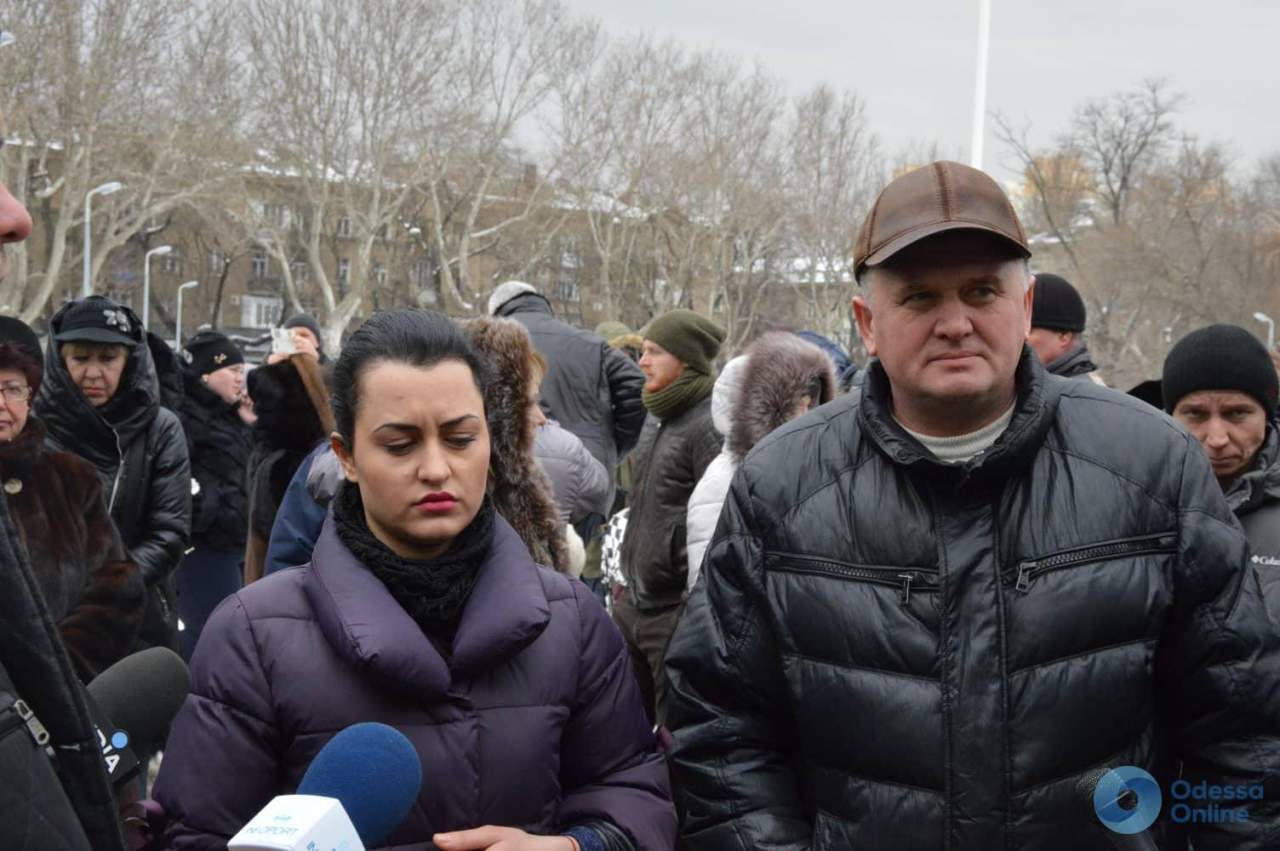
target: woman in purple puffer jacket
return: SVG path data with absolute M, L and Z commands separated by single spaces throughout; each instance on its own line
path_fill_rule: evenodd
M 534 564 L 520 539 L 484 496 L 490 452 L 483 399 L 485 368 L 456 324 L 440 314 L 400 311 L 376 315 L 351 337 L 334 374 L 335 447 L 347 479 L 335 499 L 309 566 L 275 573 L 229 598 L 209 619 L 193 659 L 193 691 L 173 727 L 154 794 L 171 818 L 169 846 L 176 849 L 219 849 L 274 796 L 294 792 L 313 757 L 333 735 L 354 722 L 376 721 L 395 726 L 412 741 L 422 760 L 424 781 L 417 803 L 389 841 L 391 849 L 423 849 L 432 840 L 444 851 L 495 848 L 499 851 L 656 851 L 673 847 L 676 826 L 665 767 L 644 714 L 623 641 L 597 601 L 582 584 Z

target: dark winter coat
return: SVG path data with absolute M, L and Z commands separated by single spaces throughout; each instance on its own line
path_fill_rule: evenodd
M 248 391 L 258 418 L 252 430 L 252 447 L 248 466 L 249 532 L 245 560 L 245 583 L 254 581 L 264 574 L 267 545 L 279 506 L 294 474 L 306 456 L 333 432 L 333 419 L 318 361 L 306 355 L 292 355 L 286 360 L 252 370 L 247 380 Z
M 160 388 L 148 345 L 132 347 L 118 390 L 105 406 L 94 408 L 71 379 L 54 340 L 66 311 L 65 306 L 52 317 L 45 361 L 45 375 L 33 408 L 47 428 L 47 444 L 51 451 L 75 453 L 91 463 L 99 473 L 109 511 L 130 558 L 140 570 L 148 590 L 148 606 L 140 636 L 141 645 L 176 647 L 176 618 L 172 574 L 186 548 L 190 534 L 191 499 L 190 468 L 186 442 L 178 416 L 160 405 Z M 131 322 L 138 318 L 128 311 Z
M 721 448 L 721 438 L 714 426 L 711 415 L 711 401 L 709 397 L 664 424 L 654 417 L 649 417 L 635 452 L 634 480 L 627 526 L 621 549 L 622 568 L 633 604 L 639 610 L 655 610 L 673 607 L 683 600 L 687 579 L 686 509 L 694 488 Z
M 319 535 L 333 492 L 326 493 L 321 501 L 307 486 L 313 463 L 321 457 L 334 455 L 329 447 L 321 444 L 303 460 L 286 490 L 271 531 L 264 567 L 265 575 L 308 563 Z
M 248 529 L 247 472 L 251 448 L 250 429 L 239 416 L 237 406 L 229 404 L 206 386 L 198 375 L 184 370 L 185 393 L 179 413 L 187 443 L 193 477 L 197 485 L 193 498 L 191 545 L 197 549 L 239 555 L 244 551 Z
M 395 726 L 413 742 L 425 769 L 418 803 L 386 844 L 397 849 L 424 849 L 433 833 L 498 823 L 545 834 L 588 819 L 605 818 L 630 833 L 639 850 L 671 849 L 676 821 L 668 796 L 666 769 L 645 718 L 622 639 L 585 585 L 534 565 L 510 525 L 497 518 L 493 543 L 467 603 L 447 662 L 376 577 L 357 562 L 338 538 L 329 518 L 309 569 L 285 570 L 246 588 L 222 605 L 209 620 L 193 662 L 193 688 L 169 739 L 154 796 L 176 820 L 170 840 L 173 849 L 218 849 L 274 796 L 295 790 L 310 761 L 335 733 L 355 722 L 377 721 Z
M 546 299 L 535 293 L 528 293 L 509 300 L 495 315 L 516 320 L 528 329 L 535 349 L 548 361 L 549 370 L 541 385 L 541 405 L 548 416 L 579 437 L 612 477 L 619 460 L 635 446 L 646 418 L 642 397 L 644 376 L 634 362 L 597 336 L 555 318 Z
M 1092 360 L 1088 347 L 1083 341 L 1079 341 L 1077 345 L 1069 351 L 1046 366 L 1046 370 L 1051 374 L 1066 378 L 1088 378 L 1090 373 L 1096 372 L 1097 367 Z
M 1260 575 L 1262 586 L 1273 615 L 1280 624 L 1280 435 L 1275 421 L 1268 425 L 1266 439 L 1256 456 L 1251 470 L 1238 478 L 1226 492 L 1227 502 L 1243 526 L 1252 551 L 1251 561 Z
M 1052 378 L 1024 348 L 1013 421 L 992 448 L 966 464 L 945 466 L 895 423 L 884 369 L 874 363 L 859 398 L 846 396 L 793 421 L 762 441 L 739 468 L 698 584 L 668 652 L 673 772 L 687 816 L 683 832 L 692 851 L 882 848 L 949 851 L 1101 849 L 1109 846 L 1074 787 L 1097 766 L 1136 766 L 1152 773 L 1167 791 L 1180 763 L 1189 783 L 1256 784 L 1280 765 L 1280 635 L 1268 617 L 1244 541 L 1198 444 L 1166 417 L 1138 401 L 1090 383 Z M 1248 823 L 1193 826 L 1196 849 L 1274 849 L 1280 834 L 1280 789 L 1271 788 L 1263 801 L 1250 801 Z
M 79 676 L 86 682 L 133 651 L 146 607 L 145 587 L 139 569 L 129 560 L 105 506 L 99 474 L 88 462 L 73 454 L 48 451 L 44 446 L 45 427 L 32 415 L 16 441 L 0 446 L 0 479 L 9 495 L 9 504 L 33 572 Z
M 101 753 L 101 747 L 78 679 L 63 642 L 55 617 L 51 615 L 23 547 L 18 545 L 21 534 L 10 512 L 6 495 L 0 490 L 0 708 L 7 734 L 0 736 L 0 821 L 4 847 L 43 851 L 123 851 L 127 847 L 120 831 L 117 807 Z M 14 699 L 22 699 L 48 734 L 53 760 L 37 745 L 24 724 L 14 725 Z
M 570 562 L 561 520 L 553 497 L 551 483 L 535 459 L 533 427 L 527 415 L 533 394 L 533 351 L 529 335 L 520 323 L 505 319 L 480 318 L 467 322 L 466 329 L 473 345 L 490 363 L 491 373 L 484 395 L 485 414 L 489 433 L 491 458 L 488 486 L 489 494 L 498 513 L 516 529 L 535 561 L 563 572 L 569 572 Z

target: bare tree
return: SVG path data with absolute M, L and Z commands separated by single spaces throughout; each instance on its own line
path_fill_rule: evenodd
M 95 279 L 108 255 L 178 207 L 197 198 L 227 174 L 224 140 L 234 139 L 235 103 L 225 100 L 216 105 L 199 96 L 213 80 L 226 90 L 227 15 L 219 9 L 135 0 L 103 0 L 91 5 L 68 0 L 0 0 L 0 18 L 19 36 L 0 67 L 0 99 L 18 143 L 16 157 L 4 163 L 12 172 L 4 175 L 38 220 L 44 251 L 36 258 L 31 245 L 16 248 L 17 270 L 0 293 L 0 300 L 30 322 L 42 314 L 53 293 L 77 294 L 80 280 L 71 270 L 80 246 L 85 193 L 111 179 L 125 183 L 125 191 L 98 201 L 91 272 Z
M 454 49 L 457 7 L 448 0 L 243 0 L 242 34 L 248 47 L 254 97 L 252 135 L 258 142 L 247 182 L 251 196 L 242 211 L 245 226 L 280 266 L 286 292 L 296 307 L 303 301 L 292 270 L 299 256 L 307 267 L 308 288 L 317 294 L 325 334 L 338 341 L 368 295 L 377 243 L 401 237 L 401 221 L 430 172 L 422 138 L 420 113 L 430 108 Z

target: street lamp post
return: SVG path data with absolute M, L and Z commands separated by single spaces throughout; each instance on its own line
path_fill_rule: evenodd
M 184 290 L 198 286 L 200 282 L 193 280 L 180 285 L 177 292 L 177 300 L 175 318 L 175 325 L 174 348 L 175 352 L 179 352 L 181 347 L 182 325 L 183 301 L 183 294 Z
M 1254 315 L 1255 320 L 1268 325 L 1268 332 L 1267 347 L 1269 352 L 1275 351 L 1275 320 L 1266 314 L 1261 312 L 1256 312 Z
M 150 275 L 150 261 L 153 256 L 162 256 L 172 253 L 172 245 L 163 245 L 148 251 L 144 256 L 144 278 L 142 312 L 142 322 L 144 330 L 149 329 Z
M 979 29 L 977 47 L 977 62 L 975 80 L 973 121 L 970 154 L 970 164 L 973 168 L 981 169 L 983 164 L 983 152 L 985 137 L 985 123 L 990 22 L 991 14 L 991 0 L 979 0 Z
M 82 287 L 82 297 L 89 297 L 92 293 L 91 270 L 92 257 L 91 252 L 91 241 L 92 237 L 91 224 L 91 199 L 96 195 L 108 195 L 116 192 L 123 188 L 123 184 L 115 181 L 100 185 L 88 192 L 85 197 L 84 236 L 83 278 Z

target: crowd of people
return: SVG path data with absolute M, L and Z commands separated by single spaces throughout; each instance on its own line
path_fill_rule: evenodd
M 856 325 L 870 360 L 860 368 L 839 344 L 809 331 L 770 331 L 734 352 L 714 319 L 685 308 L 658 315 L 637 331 L 612 321 L 590 331 L 563 322 L 535 286 L 513 280 L 494 288 L 485 317 L 459 319 L 412 309 L 376 313 L 338 346 L 305 314 L 284 322 L 292 345 L 253 367 L 230 337 L 206 328 L 172 351 L 126 306 L 96 295 L 68 302 L 38 328 L 0 316 L 0 711 L 23 722 L 0 725 L 0 809 L 24 830 L 17 848 L 124 849 L 120 793 L 110 785 L 83 687 L 131 653 L 164 646 L 191 663 L 190 693 L 164 736 L 128 745 L 158 776 L 142 779 L 153 848 L 219 849 L 275 797 L 295 791 L 316 755 L 343 728 L 375 720 L 403 732 L 423 763 L 422 792 L 384 847 L 533 851 L 1104 848 L 1108 829 L 1080 797 L 1083 779 L 1125 765 L 1196 788 L 1260 786 L 1245 819 L 1180 821 L 1167 810 L 1149 828 L 1160 848 L 1280 848 L 1280 439 L 1276 356 L 1241 327 L 1213 324 L 1176 343 L 1154 388 L 1128 394 L 1108 388 L 1088 349 L 1085 301 L 1065 278 L 1032 270 L 1029 242 L 1003 190 L 982 171 L 939 161 L 889 182 L 853 239 Z M 0 245 L 26 239 L 32 220 L 0 185 Z

